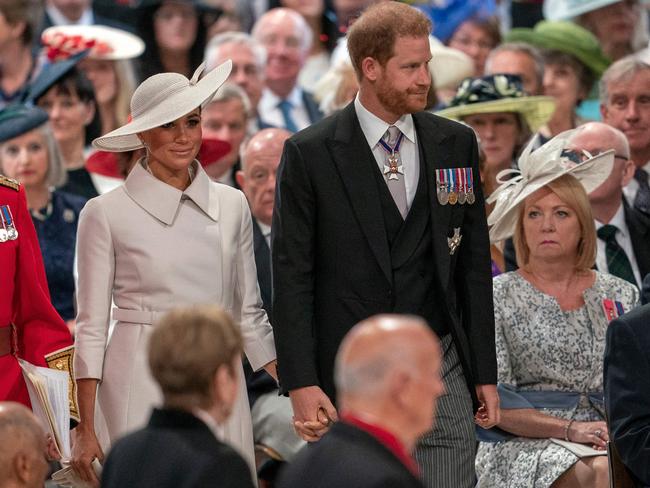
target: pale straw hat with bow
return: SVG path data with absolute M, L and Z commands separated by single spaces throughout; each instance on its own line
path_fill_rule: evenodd
M 583 151 L 584 161 L 577 163 L 566 154 L 571 138 L 576 134 L 577 130 L 573 129 L 559 134 L 538 149 L 534 151 L 534 140 L 529 143 L 518 160 L 518 169 L 507 169 L 498 173 L 497 180 L 501 184 L 487 199 L 488 203 L 497 202 L 488 219 L 490 230 L 490 241 L 494 243 L 511 237 L 514 233 L 518 215 L 518 208 L 528 196 L 562 176 L 569 174 L 576 177 L 588 194 L 602 184 L 611 175 L 614 159 L 614 150 L 612 149 L 595 156 Z
M 213 97 L 215 93 L 229 76 L 232 66 L 232 61 L 228 60 L 208 73 L 199 80 L 200 76 L 204 69 L 205 63 L 200 65 L 189 80 L 181 74 L 175 73 L 162 73 L 151 76 L 141 83 L 134 93 L 131 100 L 131 114 L 132 120 L 123 126 L 93 141 L 93 146 L 101 150 L 112 152 L 121 152 L 134 150 L 144 147 L 137 134 L 173 121 L 189 113 L 198 107 L 205 107 Z

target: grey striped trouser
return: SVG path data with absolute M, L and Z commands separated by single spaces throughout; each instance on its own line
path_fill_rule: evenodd
M 427 488 L 472 488 L 476 483 L 474 463 L 477 445 L 475 435 L 471 398 L 457 351 L 453 343 L 451 334 L 447 334 L 440 340 L 444 355 L 444 360 L 441 373 L 445 384 L 446 393 L 438 399 L 435 423 L 433 431 L 426 434 L 420 439 L 416 447 L 415 456 L 420 469 L 423 483 Z

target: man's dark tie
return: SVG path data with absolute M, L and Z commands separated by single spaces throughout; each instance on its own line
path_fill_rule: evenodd
M 284 121 L 285 128 L 289 131 L 294 133 L 298 132 L 298 128 L 293 118 L 291 113 L 292 105 L 288 100 L 284 99 L 279 102 L 278 107 L 281 111 Z
M 648 172 L 641 168 L 637 168 L 635 171 L 634 178 L 639 183 L 639 187 L 634 200 L 633 207 L 647 215 L 650 215 L 650 187 L 648 181 Z
M 607 224 L 598 229 L 597 234 L 599 238 L 606 242 L 606 258 L 609 273 L 625 280 L 633 284 L 638 286 L 629 260 L 624 251 L 618 243 L 615 238 L 618 228 L 613 225 Z

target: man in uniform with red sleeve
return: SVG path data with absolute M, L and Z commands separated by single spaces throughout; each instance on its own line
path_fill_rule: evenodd
M 51 304 L 41 255 L 36 234 L 26 203 L 25 191 L 17 181 L 0 175 L 0 373 L 0 401 L 16 401 L 31 407 L 28 391 L 18 361 L 19 357 L 37 366 L 45 366 L 60 370 L 71 371 L 73 348 L 73 342 L 70 332 Z M 0 115 L 0 144 L 24 131 L 24 124 L 29 124 L 41 115 L 32 108 L 23 107 L 15 110 L 6 108 Z M 70 405 L 72 418 L 77 417 L 74 382 L 70 381 Z

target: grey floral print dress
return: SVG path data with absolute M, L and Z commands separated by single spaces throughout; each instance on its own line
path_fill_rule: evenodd
M 585 305 L 577 310 L 562 311 L 555 298 L 541 292 L 517 272 L 510 272 L 494 278 L 495 332 L 499 383 L 521 390 L 575 392 L 603 392 L 603 360 L 607 322 L 602 300 L 608 299 L 619 301 L 627 312 L 639 304 L 638 289 L 627 282 L 608 274 L 596 272 L 594 284 L 584 292 Z M 476 456 L 477 488 L 497 487 L 508 488 L 547 488 L 578 460 L 577 456 L 565 448 L 546 439 L 515 437 L 510 440 L 495 443 L 481 442 Z M 591 403 L 585 394 L 573 409 L 539 409 L 544 413 L 561 418 L 582 421 L 604 420 L 604 413 L 601 408 Z

